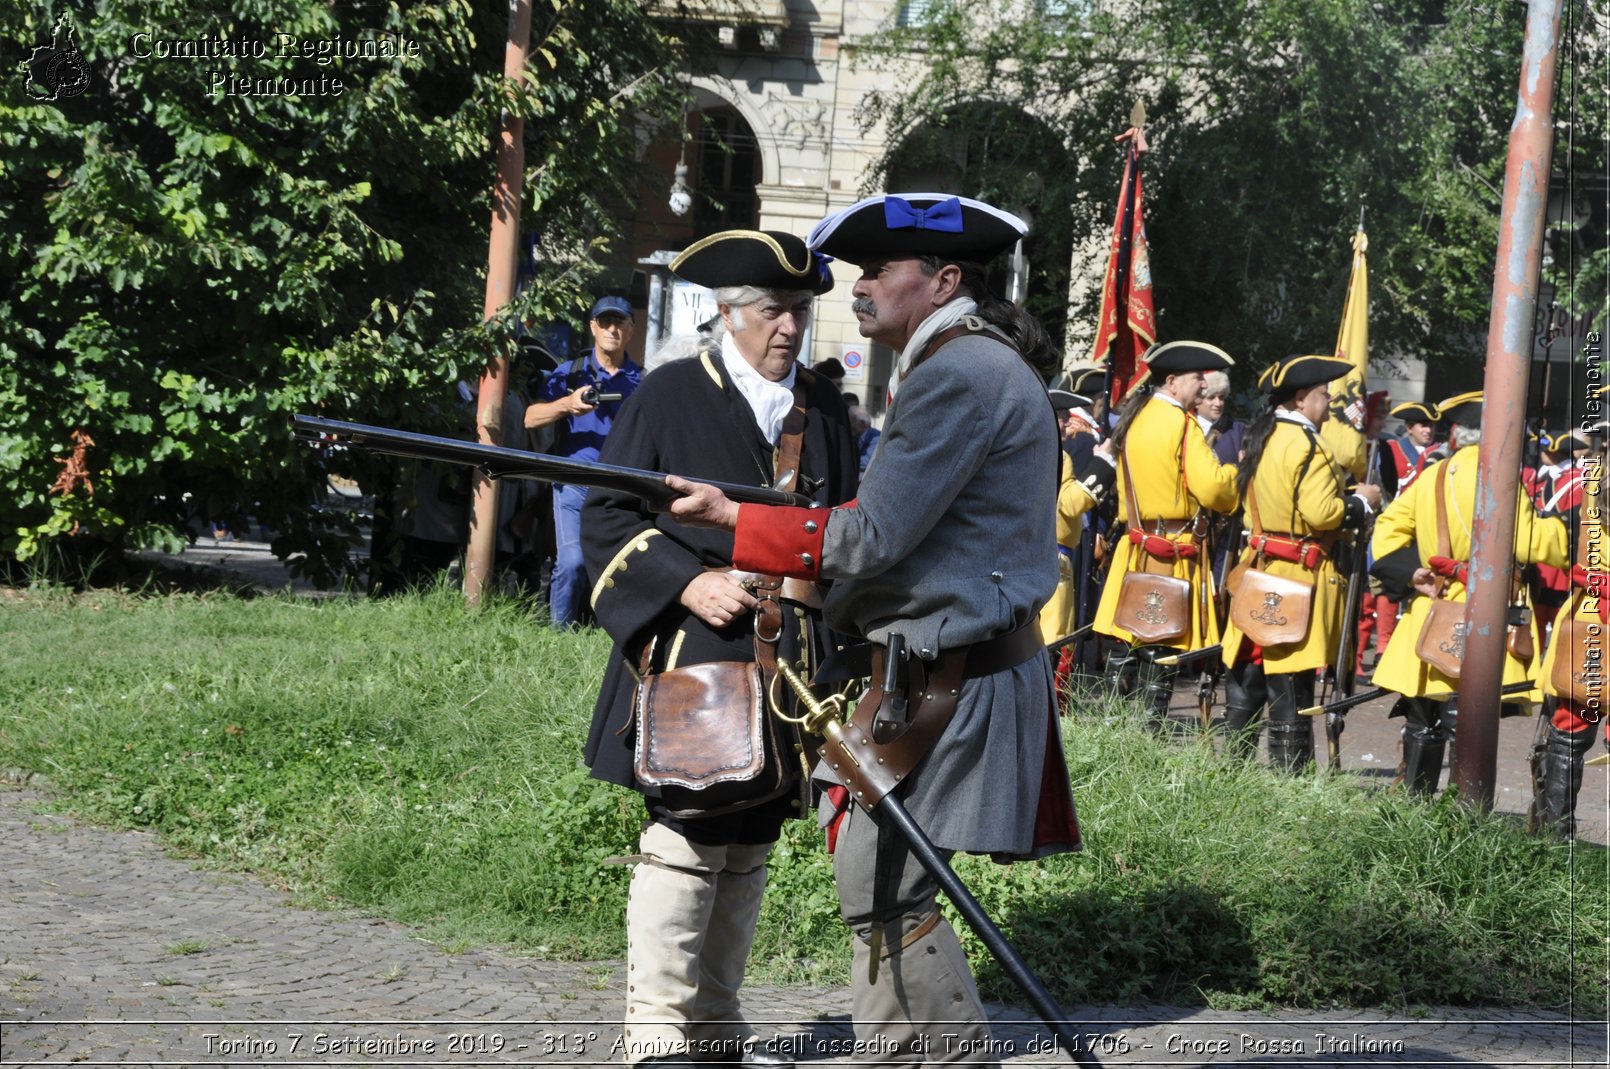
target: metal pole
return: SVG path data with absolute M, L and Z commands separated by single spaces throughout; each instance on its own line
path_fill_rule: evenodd
M 1451 780 L 1464 804 L 1489 809 L 1493 801 L 1506 618 L 1512 572 L 1518 477 L 1522 454 L 1532 332 L 1547 203 L 1552 137 L 1551 119 L 1561 7 L 1561 0 L 1530 0 L 1516 114 L 1511 128 L 1486 356 L 1482 434 L 1472 532 L 1471 582 L 1465 617 L 1466 654 L 1459 684 L 1460 732 Z
M 483 315 L 487 321 L 496 317 L 515 296 L 523 167 L 523 118 L 503 109 L 489 242 L 489 262 Z M 497 543 L 497 484 L 479 472 L 474 475 L 472 512 L 463 583 L 467 603 L 478 604 L 490 581 Z M 477 438 L 483 445 L 502 445 L 502 421 L 507 391 L 509 359 L 499 352 L 481 377 L 477 403 Z M 505 47 L 504 76 L 522 84 L 531 31 L 531 0 L 509 0 L 508 38 Z

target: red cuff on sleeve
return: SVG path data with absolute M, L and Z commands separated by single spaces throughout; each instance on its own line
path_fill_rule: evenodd
M 735 567 L 744 570 L 814 581 L 820 578 L 821 552 L 829 513 L 828 509 L 741 504 L 735 536 L 733 562 Z

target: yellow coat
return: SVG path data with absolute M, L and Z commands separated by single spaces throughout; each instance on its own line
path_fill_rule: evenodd
M 1341 622 L 1349 579 L 1339 571 L 1333 555 L 1338 532 L 1349 510 L 1344 470 L 1322 437 L 1298 423 L 1278 420 L 1267 442 L 1252 482 L 1250 496 L 1255 503 L 1263 532 L 1297 535 L 1327 534 L 1320 541 L 1328 554 L 1313 572 L 1296 563 L 1266 558 L 1263 569 L 1271 574 L 1315 585 L 1308 635 L 1301 643 L 1263 648 L 1265 671 L 1270 674 L 1289 674 L 1319 669 L 1334 662 L 1341 637 Z M 1234 666 L 1240 651 L 1243 635 L 1231 621 L 1224 637 L 1224 664 Z M 1249 510 L 1243 522 L 1250 533 L 1253 524 Z M 1240 560 L 1250 561 L 1253 555 L 1249 547 Z
M 1378 518 L 1371 546 L 1376 560 L 1404 546 L 1416 545 L 1422 567 L 1437 553 L 1436 493 L 1439 467 L 1448 466 L 1446 511 L 1452 559 L 1468 561 L 1471 554 L 1471 526 L 1476 493 L 1478 446 L 1460 448 L 1453 456 L 1426 469 Z M 1458 683 L 1420 661 L 1415 649 L 1429 610 L 1430 598 L 1419 596 L 1411 598 L 1374 673 L 1374 684 L 1411 697 L 1445 696 L 1456 690 Z M 1515 556 L 1516 564 L 1545 563 L 1564 568 L 1567 562 L 1567 530 L 1561 519 L 1539 517 L 1523 489 L 1517 485 Z M 1538 679 L 1539 658 L 1534 657 L 1529 666 L 1506 653 L 1502 681 L 1505 685 Z M 1465 586 L 1450 579 L 1445 590 L 1446 596 L 1461 603 L 1467 599 Z M 1541 700 L 1536 690 L 1509 700 L 1520 702 Z M 1534 617 L 1534 644 L 1537 648 Z
M 1039 624 L 1043 640 L 1048 645 L 1072 632 L 1076 628 L 1077 586 L 1070 552 L 1078 547 L 1082 533 L 1082 516 L 1098 503 L 1089 490 L 1076 478 L 1071 457 L 1065 451 L 1062 455 L 1061 477 L 1057 501 L 1056 535 L 1059 551 L 1059 577 L 1056 589 L 1040 613 Z
M 1594 571 L 1610 570 L 1610 524 L 1606 524 L 1605 508 L 1610 508 L 1610 502 L 1601 503 L 1598 483 L 1590 482 L 1584 485 L 1576 560 Z M 1556 697 L 1563 697 L 1552 682 L 1552 671 L 1561 651 L 1561 643 L 1554 638 L 1558 633 L 1558 621 L 1569 619 L 1581 620 L 1601 627 L 1600 645 L 1610 644 L 1610 628 L 1605 627 L 1600 617 L 1599 598 L 1574 585 L 1569 598 L 1556 620 L 1556 631 L 1549 641 L 1540 670 L 1541 689 L 1546 694 Z
M 1119 518 L 1127 524 L 1136 523 L 1130 516 L 1125 466 L 1134 477 L 1138 506 L 1145 520 L 1189 520 L 1202 508 L 1227 513 L 1237 507 L 1236 466 L 1219 463 L 1195 418 L 1156 394 L 1135 417 L 1127 431 L 1124 452 L 1127 463 L 1119 462 L 1116 486 Z M 1184 637 L 1168 645 L 1181 649 L 1198 649 L 1218 642 L 1218 628 L 1212 606 L 1211 562 L 1205 556 L 1195 561 L 1180 558 L 1173 562 L 1173 575 L 1191 582 L 1191 626 Z M 1136 560 L 1140 550 L 1125 538 L 1119 538 L 1112 550 L 1112 561 L 1093 626 L 1096 632 L 1133 644 L 1133 635 L 1113 623 L 1123 575 L 1145 562 Z M 1207 607 L 1204 613 L 1202 592 L 1205 586 Z M 1190 543 L 1192 536 L 1184 535 L 1179 540 Z M 1183 486 L 1181 478 L 1182 454 L 1184 471 Z

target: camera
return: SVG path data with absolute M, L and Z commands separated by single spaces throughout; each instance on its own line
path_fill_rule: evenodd
M 623 400 L 624 394 L 620 393 L 601 393 L 596 385 L 586 387 L 581 396 L 582 402 L 592 407 L 596 407 L 603 402 L 615 402 Z

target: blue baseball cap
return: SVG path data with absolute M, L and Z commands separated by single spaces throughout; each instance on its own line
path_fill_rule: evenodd
M 631 319 L 632 311 L 630 303 L 626 298 L 618 296 L 606 296 L 598 299 L 591 308 L 588 316 L 589 320 L 596 320 L 606 315 L 617 315 L 627 319 Z

